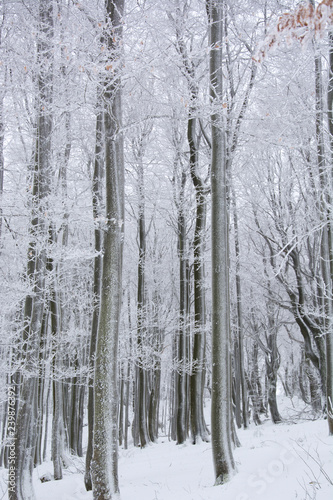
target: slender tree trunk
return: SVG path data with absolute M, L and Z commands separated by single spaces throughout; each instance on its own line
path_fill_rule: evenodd
M 316 106 L 316 134 L 317 156 L 317 163 L 320 181 L 320 188 L 321 188 L 319 209 L 322 222 L 321 239 L 321 268 L 325 291 L 323 299 L 325 315 L 324 321 L 325 335 L 327 339 L 328 331 L 328 326 L 331 322 L 330 313 L 330 304 L 331 300 L 330 293 L 330 288 L 332 294 L 329 257 L 329 238 L 327 201 L 327 185 L 329 181 L 326 170 L 324 139 L 323 116 L 324 111 L 323 106 L 322 62 L 320 54 L 315 53 L 315 84 Z M 326 393 L 327 382 L 326 365 L 326 359 L 325 346 L 322 344 L 322 349 L 319 349 L 320 364 L 322 377 L 323 392 Z M 323 344 L 322 339 L 320 337 L 320 343 Z
M 196 219 L 194 239 L 194 311 L 195 319 L 193 341 L 192 372 L 190 382 L 191 400 L 191 424 L 192 440 L 194 444 L 199 438 L 208 441 L 208 434 L 203 412 L 203 397 L 205 376 L 204 375 L 206 331 L 205 330 L 205 299 L 204 276 L 204 260 L 203 256 L 205 231 L 206 227 L 207 191 L 202 180 L 197 175 L 198 154 L 196 146 L 195 129 L 195 119 L 191 116 L 188 122 L 188 140 L 190 148 L 190 165 L 192 181 L 196 191 Z
M 102 230 L 98 221 L 100 220 L 102 199 L 101 188 L 101 184 L 103 157 L 102 139 L 103 131 L 103 114 L 100 109 L 96 118 L 96 136 L 94 166 L 92 189 L 93 209 L 93 216 L 96 224 L 94 233 L 95 243 L 94 273 L 93 292 L 93 303 L 94 307 L 93 312 L 90 343 L 89 362 L 88 397 L 88 441 L 86 455 L 84 483 L 87 491 L 92 490 L 91 469 L 90 471 L 93 448 L 93 433 L 94 411 L 94 390 L 93 386 L 94 382 L 92 374 L 94 369 L 95 356 L 100 307 L 100 293 L 102 269 L 102 259 L 103 237 Z M 103 106 L 99 95 L 99 107 Z
M 327 180 L 328 184 L 326 194 L 328 217 L 327 244 L 327 260 L 325 270 L 327 276 L 326 281 L 328 283 L 327 298 L 327 307 L 328 311 L 326 341 L 326 372 L 327 377 L 326 382 L 326 400 L 329 434 L 333 436 L 333 202 L 332 198 L 333 184 L 333 31 L 329 31 L 329 77 L 327 101 L 328 101 L 328 119 L 330 142 L 330 153 L 329 166 Z
M 153 355 L 152 366 L 150 370 L 150 374 L 151 382 L 149 398 L 148 423 L 148 427 L 149 437 L 152 442 L 154 442 L 158 439 L 159 423 L 160 395 L 161 385 L 161 360 L 160 356 L 162 345 L 162 340 L 163 336 L 161 330 L 159 322 L 159 307 L 161 300 L 157 291 L 155 290 L 153 294 L 153 297 L 150 315 L 151 325 L 152 347 Z
M 276 327 L 274 325 L 268 335 L 267 341 L 267 345 L 269 352 L 266 352 L 266 371 L 268 386 L 268 402 L 272 419 L 274 423 L 280 423 L 282 420 L 278 410 L 276 388 L 277 390 L 277 373 L 279 366 L 280 362 L 279 355 L 277 347 L 277 333 L 278 332 L 274 331 Z
M 51 301 L 50 308 L 50 312 L 52 316 L 51 322 L 53 349 L 53 414 L 52 429 L 52 458 L 54 469 L 54 479 L 58 480 L 62 478 L 62 459 L 64 439 L 63 418 L 63 404 L 62 381 L 60 380 L 59 365 L 59 353 L 57 352 L 59 348 L 59 330 L 58 305 L 55 296 Z
M 266 370 L 267 390 L 268 402 L 272 419 L 274 423 L 278 423 L 282 421 L 281 417 L 278 410 L 277 399 L 276 395 L 278 370 L 280 365 L 280 355 L 278 350 L 277 341 L 278 328 L 276 323 L 274 299 L 269 279 L 268 273 L 266 269 L 266 258 L 264 258 L 264 264 L 265 268 L 264 271 L 267 281 L 266 287 L 267 289 L 268 299 L 266 303 L 268 327 L 267 329 L 266 338 L 267 346 L 264 346 L 261 341 L 260 344 L 265 352 Z
M 51 0 L 39 1 L 39 32 L 37 40 L 38 84 L 37 133 L 34 169 L 32 173 L 33 180 L 32 187 L 32 212 L 30 230 L 30 242 L 28 253 L 27 277 L 32 289 L 32 294 L 27 296 L 25 303 L 25 326 L 23 336 L 23 346 L 24 366 L 20 396 L 20 403 L 16 423 L 15 446 L 16 459 L 15 468 L 15 485 L 8 487 L 8 500 L 31 500 L 35 498 L 32 481 L 36 441 L 38 373 L 39 353 L 45 298 L 46 256 L 48 240 L 48 225 L 45 215 L 47 211 L 47 198 L 50 191 L 51 177 L 51 169 L 52 101 L 52 80 L 53 56 L 52 49 L 53 27 L 53 4 Z
M 194 241 L 194 308 L 195 320 L 193 340 L 193 349 L 191 383 L 191 425 L 192 439 L 195 444 L 198 438 L 208 441 L 208 434 L 203 412 L 203 397 L 205 378 L 205 373 L 204 369 L 205 361 L 205 344 L 206 340 L 205 323 L 205 299 L 204 276 L 203 247 L 203 242 L 206 224 L 206 196 L 203 191 L 203 188 L 197 188 L 196 199 L 197 197 L 197 206 L 196 223 Z
M 236 289 L 237 311 L 237 342 L 236 340 L 237 351 L 234 355 L 238 357 L 237 361 L 239 372 L 239 381 L 242 404 L 242 418 L 244 429 L 245 429 L 249 426 L 248 417 L 247 392 L 244 365 L 244 347 L 243 332 L 242 309 L 241 279 L 240 276 L 240 249 L 238 225 L 238 220 L 236 202 L 235 193 L 232 194 L 233 206 L 233 215 L 235 238 L 236 271 Z
M 48 437 L 49 417 L 49 405 L 51 389 L 51 379 L 49 379 L 48 384 L 46 400 L 45 405 L 45 415 L 46 413 L 45 422 L 44 433 L 43 454 L 43 461 L 46 461 L 47 453 Z
M 252 401 L 252 412 L 253 420 L 257 426 L 261 424 L 260 416 L 263 406 L 263 397 L 259 374 L 258 355 L 259 348 L 258 347 L 258 343 L 254 338 L 253 346 L 251 354 L 251 372 L 248 378 L 249 392 L 250 397 Z
M 203 397 L 205 378 L 204 364 L 206 335 L 205 328 L 205 299 L 204 276 L 204 261 L 203 257 L 206 222 L 207 199 L 208 190 L 198 173 L 199 161 L 197 139 L 197 123 L 198 89 L 195 77 L 195 66 L 188 55 L 184 39 L 181 8 L 177 5 L 176 16 L 173 20 L 175 24 L 178 50 L 181 55 L 190 98 L 190 102 L 187 127 L 187 136 L 190 152 L 189 159 L 191 179 L 196 193 L 196 216 L 194 240 L 194 311 L 195 321 L 193 337 L 193 346 L 192 363 L 190 379 L 190 415 L 192 442 L 196 443 L 198 439 L 208 440 L 208 433 L 203 412 Z
M 122 288 L 122 246 L 124 215 L 124 167 L 122 129 L 121 87 L 120 72 L 115 76 L 112 71 L 109 77 L 105 77 L 104 94 L 106 109 L 104 117 L 105 131 L 106 214 L 107 224 L 105 231 L 103 271 L 101 294 L 101 307 L 96 349 L 94 391 L 94 434 L 92 468 L 93 500 L 101 500 L 117 496 L 119 492 L 118 477 L 118 382 L 118 342 Z M 106 0 L 106 29 L 105 38 L 109 61 L 118 64 L 121 59 L 122 31 L 124 0 Z
M 161 372 L 160 361 L 156 359 L 154 368 L 152 371 L 152 385 L 150 395 L 149 405 L 148 426 L 150 440 L 153 442 L 158 438 L 159 414 L 160 398 Z
M 186 425 L 186 409 L 187 403 L 186 396 L 186 333 L 187 311 L 187 298 L 186 294 L 187 290 L 186 247 L 186 228 L 185 219 L 184 194 L 186 179 L 186 175 L 183 170 L 181 180 L 181 188 L 178 212 L 178 240 L 179 262 L 179 328 L 177 340 L 177 358 L 176 391 L 175 411 L 176 415 L 176 436 L 177 444 L 183 444 L 187 438 Z
M 125 407 L 124 398 L 125 376 L 124 363 L 121 363 L 120 365 L 119 372 L 120 370 L 119 377 L 119 413 L 118 424 L 119 432 L 118 436 L 119 446 L 121 447 L 123 443 L 124 429 L 124 405 Z
M 147 322 L 146 285 L 145 281 L 146 253 L 146 238 L 145 215 L 144 180 L 143 161 L 143 152 L 141 147 L 139 147 L 136 156 L 138 171 L 138 187 L 139 203 L 138 226 L 139 255 L 138 268 L 137 314 L 137 335 L 138 357 L 138 363 L 136 369 L 136 397 L 134 426 L 138 426 L 138 431 L 133 431 L 139 438 L 139 444 L 142 448 L 146 446 L 149 441 L 147 406 L 147 399 L 148 369 L 146 360 L 144 354 L 147 347 Z
M 227 181 L 225 147 L 225 135 L 221 113 L 223 93 L 222 64 L 223 24 L 223 0 L 207 1 L 210 38 L 210 90 L 212 110 L 211 118 L 212 124 L 212 149 L 211 172 L 212 206 L 212 227 L 211 231 L 212 237 L 212 410 L 211 423 L 213 458 L 215 470 L 216 484 L 221 484 L 227 481 L 235 470 L 231 441 L 231 407 L 230 354 L 230 306 L 229 283 L 229 220 L 227 196 Z
M 50 291 L 49 310 L 51 327 L 52 341 L 52 378 L 53 400 L 52 440 L 52 458 L 54 470 L 54 478 L 57 480 L 62 479 L 62 459 L 64 443 L 63 401 L 62 382 L 60 379 L 61 368 L 60 361 L 60 319 L 59 302 L 56 284 L 56 267 L 55 269 L 53 258 L 48 258 L 47 263 L 47 268 L 50 278 Z M 54 227 L 50 227 L 49 231 L 50 245 L 56 242 L 56 233 Z M 48 323 L 48 318 L 44 321 Z
M 128 295 L 127 299 L 128 313 L 129 342 L 129 349 L 127 362 L 126 381 L 126 387 L 125 410 L 125 418 L 124 441 L 124 449 L 128 449 L 128 437 L 129 417 L 130 395 L 130 388 L 131 368 L 131 364 L 130 360 L 132 355 L 132 325 L 130 303 L 130 291 L 128 286 Z
M 46 307 L 43 315 L 43 319 L 41 331 L 39 353 L 38 376 L 37 393 L 36 397 L 37 397 L 36 405 L 37 409 L 36 436 L 36 445 L 35 449 L 34 466 L 42 464 L 42 445 L 43 423 L 44 417 L 43 410 L 44 396 L 45 374 L 45 362 L 46 356 L 45 348 L 47 343 L 48 329 L 48 322 L 49 312 Z

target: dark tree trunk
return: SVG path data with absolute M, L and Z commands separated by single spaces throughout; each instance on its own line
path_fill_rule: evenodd
M 191 373 L 189 381 L 190 399 L 190 418 L 192 441 L 195 445 L 198 439 L 208 440 L 208 433 L 203 412 L 203 398 L 205 378 L 205 344 L 206 340 L 205 323 L 205 299 L 204 276 L 204 261 L 203 257 L 206 222 L 207 199 L 208 190 L 198 173 L 199 161 L 197 139 L 197 112 L 198 90 L 195 75 L 195 67 L 188 54 L 184 38 L 182 22 L 182 12 L 178 6 L 174 22 L 176 31 L 177 47 L 182 59 L 190 98 L 190 102 L 187 127 L 187 137 L 190 151 L 189 159 L 191 179 L 196 193 L 196 216 L 194 240 L 194 320 L 193 347 Z
M 30 242 L 28 252 L 27 277 L 32 289 L 32 294 L 26 297 L 25 306 L 25 322 L 23 336 L 23 347 L 24 371 L 20 394 L 20 404 L 16 421 L 15 448 L 16 458 L 15 469 L 15 485 L 10 484 L 8 490 L 8 500 L 26 500 L 34 497 L 32 478 L 36 443 L 37 423 L 37 408 L 39 352 L 41 339 L 45 299 L 45 285 L 47 258 L 48 232 L 48 223 L 45 217 L 50 190 L 51 180 L 51 162 L 52 108 L 52 86 L 53 54 L 52 50 L 53 26 L 53 1 L 47 0 L 39 2 L 39 31 L 37 39 L 38 88 L 37 131 L 34 168 L 32 172 L 32 210 L 30 226 Z
M 227 197 L 227 179 L 225 145 L 225 133 L 221 114 L 223 93 L 222 57 L 223 35 L 223 0 L 207 0 L 210 40 L 210 93 L 213 110 L 211 115 L 212 131 L 211 187 L 212 193 L 212 220 L 211 224 L 212 244 L 212 410 L 211 423 L 213 458 L 215 470 L 216 484 L 221 484 L 227 481 L 236 469 L 232 451 L 231 437 L 232 433 L 231 421 L 232 417 L 231 407 L 230 332 L 230 302 L 229 279 L 229 215 Z
M 101 110 L 97 113 L 96 122 L 96 136 L 94 166 L 92 188 L 93 216 L 96 224 L 94 233 L 95 243 L 94 273 L 93 290 L 93 313 L 91 331 L 89 359 L 88 399 L 88 442 L 87 447 L 84 479 L 86 490 L 88 491 L 92 490 L 91 469 L 90 471 L 93 447 L 93 432 L 94 410 L 93 377 L 94 365 L 97 337 L 100 307 L 100 293 L 102 270 L 102 262 L 103 232 L 98 222 L 101 215 L 102 193 L 101 182 L 103 166 L 103 150 L 102 146 L 103 130 L 103 114 Z M 102 108 L 101 96 L 99 96 L 99 107 Z
M 326 369 L 327 373 L 326 386 L 326 402 L 329 434 L 333 436 L 333 198 L 333 129 L 333 33 L 332 28 L 329 33 L 329 77 L 327 98 L 328 110 L 328 123 L 330 142 L 330 162 L 327 177 L 326 194 L 325 192 L 327 211 L 327 237 L 324 274 L 324 281 L 328 288 L 326 309 L 327 311 L 327 329 L 325 341 L 326 341 Z
M 240 276 L 240 247 L 238 225 L 238 220 L 235 193 L 232 194 L 233 206 L 233 214 L 235 246 L 236 266 L 236 289 L 237 311 L 237 332 L 235 344 L 235 356 L 236 378 L 236 390 L 239 394 L 238 399 L 241 395 L 242 404 L 238 403 L 242 410 L 242 422 L 245 430 L 248 426 L 248 413 L 247 390 L 245 378 L 244 363 L 244 349 L 242 311 L 241 277 Z
M 138 282 L 137 305 L 137 335 L 138 361 L 136 369 L 136 389 L 135 412 L 134 426 L 137 426 L 139 432 L 135 431 L 135 435 L 138 435 L 139 439 L 138 445 L 142 448 L 146 446 L 149 441 L 147 407 L 148 385 L 148 369 L 147 362 L 143 353 L 147 347 L 147 314 L 146 291 L 145 277 L 146 255 L 146 239 L 145 216 L 144 183 L 144 176 L 142 158 L 143 151 L 140 149 L 137 154 L 138 166 L 139 215 L 138 220 L 139 259 L 138 264 Z
M 186 174 L 183 170 L 181 180 L 181 188 L 178 212 L 178 241 L 179 263 L 179 327 L 177 341 L 177 363 L 176 386 L 176 393 L 177 397 L 175 402 L 176 420 L 176 436 L 177 444 L 183 444 L 187 438 L 186 425 L 186 409 L 187 405 L 186 382 L 186 353 L 187 309 L 187 270 L 186 247 L 186 229 L 184 199 L 184 194 L 186 179 Z
M 122 131 L 121 64 L 118 65 L 119 71 L 105 76 L 104 85 L 104 95 L 106 111 L 104 116 L 105 132 L 106 213 L 107 224 L 105 229 L 104 246 L 103 274 L 101 292 L 101 307 L 96 349 L 94 389 L 94 425 L 93 456 L 91 465 L 94 500 L 102 500 L 119 494 L 118 473 L 118 343 L 122 289 L 122 263 L 124 212 L 124 164 Z M 106 15 L 105 38 L 109 62 L 120 63 L 122 55 L 122 41 L 124 0 L 106 0 Z

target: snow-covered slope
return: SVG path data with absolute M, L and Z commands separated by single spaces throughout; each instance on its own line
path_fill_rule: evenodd
M 121 500 L 258 500 L 262 499 L 277 500 L 311 500 L 328 500 L 333 498 L 333 438 L 328 436 L 327 422 L 323 420 L 309 421 L 304 420 L 296 424 L 291 422 L 275 425 L 267 420 L 260 426 L 251 425 L 250 429 L 237 431 L 242 446 L 234 451 L 238 472 L 229 483 L 221 486 L 214 486 L 214 477 L 210 443 L 204 443 L 194 446 L 189 442 L 181 446 L 177 446 L 166 438 L 160 438 L 158 444 L 153 444 L 142 450 L 130 447 L 127 451 L 120 449 L 119 471 L 121 495 Z M 52 471 L 52 463 L 46 463 L 35 471 L 35 487 L 37 500 L 92 500 L 92 493 L 85 491 L 83 480 L 84 461 L 75 460 L 70 470 L 64 471 L 64 480 L 41 483 L 38 478 L 46 471 Z M 7 499 L 5 491 L 5 471 L 1 470 L 0 498 Z

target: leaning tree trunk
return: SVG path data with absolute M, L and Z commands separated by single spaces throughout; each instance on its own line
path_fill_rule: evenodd
M 225 137 L 221 112 L 223 93 L 222 63 L 223 21 L 223 0 L 207 0 L 207 6 L 210 36 L 210 89 L 212 112 L 211 118 L 212 126 L 212 149 L 211 172 L 212 206 L 211 212 L 212 256 L 212 408 L 211 423 L 213 458 L 215 469 L 216 484 L 221 484 L 227 481 L 234 471 L 235 467 L 232 450 L 231 437 L 232 432 L 231 423 L 231 385 L 230 354 L 230 306 L 229 283 L 229 230 L 227 192 L 227 181 L 225 147 Z
M 94 390 L 94 431 L 92 468 L 93 500 L 103 500 L 119 493 L 118 476 L 118 390 L 118 342 L 122 288 L 122 246 L 124 215 L 124 168 L 122 130 L 121 85 L 120 70 L 121 72 L 122 20 L 125 0 L 106 0 L 106 16 L 105 43 L 107 47 L 108 63 L 112 62 L 118 69 L 118 73 L 110 72 L 110 76 L 105 77 L 104 85 L 105 113 L 104 117 L 105 131 L 105 164 L 106 186 L 106 224 L 104 240 L 104 253 L 100 317 L 96 348 Z
M 20 404 L 16 421 L 15 446 L 16 461 L 15 466 L 15 480 L 13 485 L 11 474 L 8 492 L 8 500 L 29 500 L 35 498 L 32 481 L 36 440 L 38 375 L 39 353 L 45 298 L 45 283 L 47 259 L 48 231 L 48 224 L 46 219 L 48 198 L 50 192 L 51 176 L 52 92 L 52 79 L 53 57 L 52 45 L 53 31 L 53 0 L 39 0 L 39 33 L 37 39 L 38 87 L 38 98 L 35 159 L 32 171 L 32 198 L 31 205 L 32 211 L 30 225 L 30 242 L 28 252 L 27 277 L 31 290 L 25 301 L 25 324 L 23 334 L 23 345 L 24 369 L 20 394 Z

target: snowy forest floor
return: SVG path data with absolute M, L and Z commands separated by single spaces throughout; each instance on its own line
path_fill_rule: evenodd
M 177 446 L 166 437 L 160 437 L 159 442 L 141 450 L 132 446 L 127 450 L 119 449 L 119 475 L 121 500 L 259 500 L 263 499 L 278 500 L 328 500 L 333 498 L 333 438 L 328 436 L 327 420 L 311 420 L 311 414 L 301 405 L 297 405 L 289 399 L 279 397 L 280 414 L 285 418 L 283 423 L 275 425 L 267 418 L 260 427 L 252 424 L 248 430 L 238 430 L 237 434 L 242 446 L 236 449 L 234 454 L 238 472 L 227 484 L 213 487 L 214 477 L 211 448 L 211 443 L 204 443 L 194 446 L 188 441 L 185 445 Z M 34 480 L 37 500 L 92 500 L 92 492 L 86 492 L 83 481 L 84 459 L 72 458 L 72 466 L 64 471 L 64 480 L 41 483 L 39 479 L 43 474 L 52 472 L 52 462 L 47 462 L 35 469 Z M 7 472 L 3 468 L 0 472 L 0 500 L 7 500 L 6 483 Z

